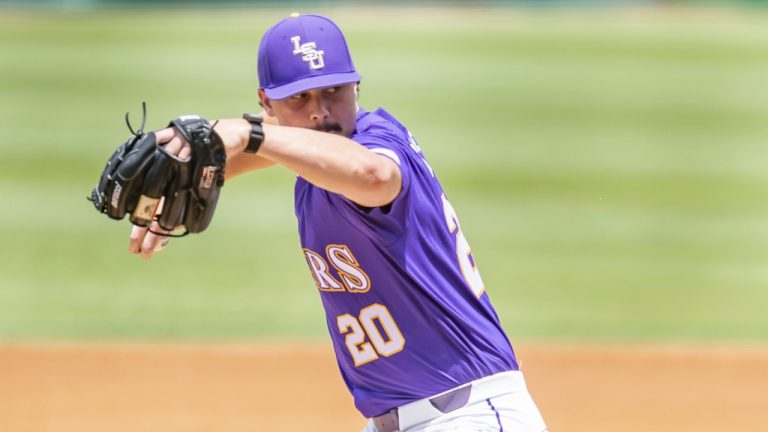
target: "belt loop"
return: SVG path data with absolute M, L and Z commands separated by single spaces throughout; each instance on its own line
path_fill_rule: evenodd
M 395 408 L 379 416 L 377 416 L 372 419 L 375 426 L 378 432 L 399 432 L 399 416 L 396 408 Z

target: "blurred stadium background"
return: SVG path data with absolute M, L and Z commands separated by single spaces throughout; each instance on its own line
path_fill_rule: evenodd
M 768 85 L 768 11 L 758 2 L 629 1 L 613 2 L 421 2 L 417 4 L 326 1 L 263 5 L 258 2 L 74 1 L 0 1 L 0 188 L 2 199 L 0 267 L 0 340 L 204 340 L 326 339 L 321 306 L 300 253 L 292 209 L 292 174 L 278 167 L 229 182 L 211 228 L 205 234 L 174 241 L 165 252 L 146 262 L 127 253 L 129 224 L 106 220 L 85 199 L 110 153 L 128 134 L 122 117 L 127 110 L 138 121 L 142 101 L 148 102 L 148 128 L 158 128 L 182 112 L 222 118 L 257 109 L 256 49 L 266 27 L 294 10 L 332 15 L 347 34 L 362 80 L 361 104 L 370 109 L 381 105 L 400 117 L 419 140 L 459 212 L 491 296 L 513 341 L 673 342 L 768 341 L 768 219 Z
M 227 184 L 211 227 L 204 234 L 173 241 L 166 251 L 146 262 L 127 253 L 129 223 L 106 220 L 85 200 L 112 150 L 129 135 L 122 116 L 127 111 L 139 121 L 142 101 L 149 103 L 148 129 L 157 129 L 177 115 L 193 112 L 210 118 L 233 117 L 257 109 L 256 49 L 263 30 L 294 10 L 330 15 L 345 31 L 362 80 L 361 104 L 370 110 L 382 105 L 403 120 L 417 138 L 456 207 L 501 320 L 525 364 L 525 376 L 553 432 L 764 430 L 768 356 L 768 145 L 768 9 L 765 1 L 315 1 L 294 2 L 218 1 L 0 0 L 0 413 L 0 430 L 12 432 L 334 430 L 359 430 L 363 423 L 345 392 L 331 356 L 321 305 L 300 251 L 292 207 L 293 175 L 280 167 L 246 175 Z

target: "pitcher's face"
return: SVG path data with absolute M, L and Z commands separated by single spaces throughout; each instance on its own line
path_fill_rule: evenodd
M 279 100 L 268 98 L 263 89 L 258 90 L 262 104 L 268 115 L 276 117 L 279 125 L 305 128 L 339 134 L 346 137 L 350 137 L 355 129 L 357 110 L 357 84 L 353 83 L 330 87 L 307 90 Z

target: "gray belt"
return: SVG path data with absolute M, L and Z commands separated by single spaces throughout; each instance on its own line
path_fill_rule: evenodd
M 448 413 L 465 406 L 469 399 L 471 391 L 471 384 L 465 385 L 442 395 L 429 399 L 431 404 L 442 413 Z M 378 432 L 399 432 L 399 417 L 397 408 L 394 408 L 381 415 L 372 418 L 373 422 L 376 427 Z

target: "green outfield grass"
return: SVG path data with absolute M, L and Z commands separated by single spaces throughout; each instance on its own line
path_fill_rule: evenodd
M 768 10 L 695 11 L 400 9 L 323 9 L 344 28 L 363 79 L 361 104 L 370 110 L 381 105 L 400 117 L 416 136 L 457 209 L 492 298 L 512 340 L 663 341 L 768 341 Z M 260 338 L 324 338 L 326 331 L 319 299 L 300 251 L 292 206 L 293 174 L 279 167 L 229 182 L 210 230 L 172 243 L 166 251 L 148 262 L 127 254 L 129 223 L 110 221 L 96 213 L 85 199 L 113 148 L 128 135 L 121 116 L 130 109 L 138 124 L 141 100 L 149 102 L 149 128 L 158 128 L 177 114 L 197 113 L 214 119 L 256 110 L 256 48 L 265 27 L 292 11 L 271 9 L 212 11 L 141 10 L 54 14 L 0 10 L 0 213 L 0 340 L 238 340 Z

